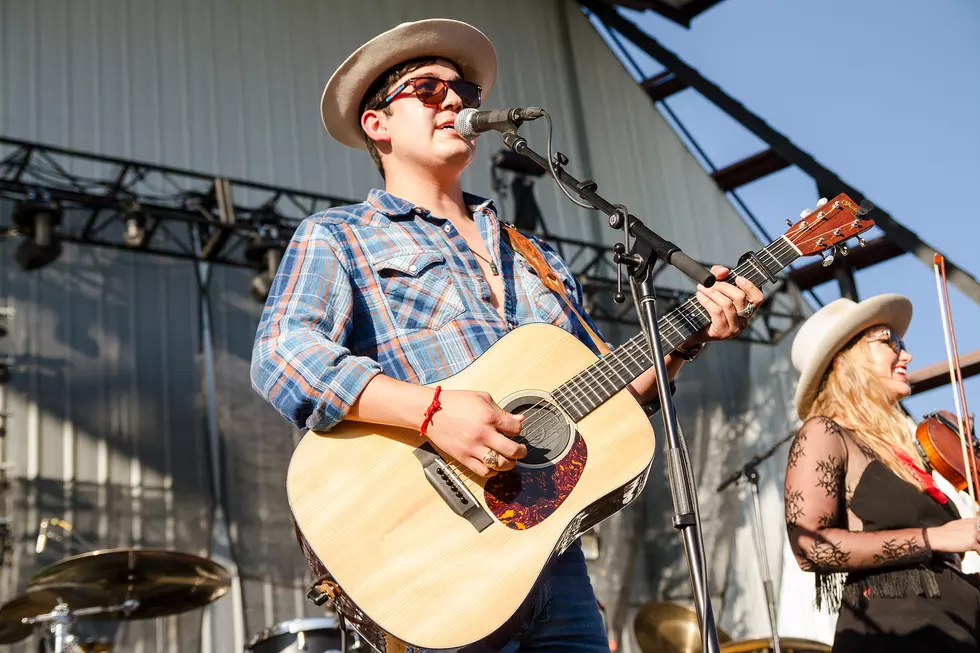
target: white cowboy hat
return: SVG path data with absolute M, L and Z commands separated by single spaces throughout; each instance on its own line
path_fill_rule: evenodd
M 430 19 L 403 23 L 375 37 L 360 47 L 339 66 L 325 86 L 321 101 L 321 116 L 325 128 L 337 141 L 354 148 L 366 149 L 360 122 L 360 105 L 371 84 L 388 69 L 411 59 L 430 56 L 446 59 L 458 65 L 464 78 L 480 86 L 484 97 L 488 95 L 493 85 L 497 69 L 497 60 L 494 47 L 485 34 L 467 23 L 448 19 Z
M 795 393 L 795 404 L 797 412 L 801 419 L 805 419 L 834 356 L 853 338 L 863 330 L 879 324 L 887 325 L 901 338 L 905 333 L 911 321 L 913 309 L 911 302 L 903 296 L 896 294 L 883 294 L 858 303 L 846 298 L 838 299 L 828 304 L 807 319 L 800 328 L 794 340 L 791 353 L 792 363 L 801 376 Z

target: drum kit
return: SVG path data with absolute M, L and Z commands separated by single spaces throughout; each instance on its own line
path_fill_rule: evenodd
M 121 548 L 95 551 L 66 558 L 44 568 L 32 576 L 24 593 L 0 606 L 0 644 L 12 644 L 30 636 L 35 627 L 47 627 L 46 646 L 53 653 L 111 653 L 113 644 L 104 640 L 86 640 L 72 633 L 76 621 L 93 619 L 115 621 L 159 618 L 202 607 L 224 595 L 230 587 L 231 577 L 226 569 L 210 559 L 170 550 L 133 548 Z
M 40 570 L 31 577 L 23 593 L 0 606 L 0 645 L 16 643 L 30 636 L 35 628 L 45 628 L 41 642 L 43 650 L 53 653 L 113 653 L 114 643 L 106 638 L 88 638 L 73 632 L 79 624 L 90 620 L 119 621 L 160 618 L 203 607 L 228 593 L 232 577 L 224 567 L 210 559 L 171 550 L 135 548 L 121 548 L 94 551 L 65 558 Z M 341 629 L 338 618 L 328 612 L 324 617 L 302 618 L 280 623 L 257 634 L 246 646 L 245 653 L 288 653 L 303 651 L 330 653 L 346 650 L 352 653 L 369 650 L 352 631 Z
M 701 653 L 701 638 L 696 613 L 687 607 L 670 603 L 656 602 L 646 604 L 639 609 L 634 619 L 634 632 L 637 642 L 642 653 Z M 721 653 L 771 653 L 773 649 L 771 640 L 765 638 L 735 641 L 719 627 L 718 636 Z M 830 653 L 831 647 L 820 642 L 804 639 L 780 637 L 780 650 L 786 653 Z

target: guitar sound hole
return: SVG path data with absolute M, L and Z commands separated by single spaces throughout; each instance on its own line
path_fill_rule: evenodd
M 526 397 L 504 407 L 508 412 L 525 415 L 521 433 L 515 440 L 527 446 L 527 455 L 518 462 L 531 465 L 545 464 L 560 458 L 568 446 L 571 438 L 572 432 L 563 414 L 554 406 L 536 397 Z

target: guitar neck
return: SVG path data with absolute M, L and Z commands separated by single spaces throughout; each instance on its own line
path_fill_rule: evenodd
M 564 411 L 578 422 L 654 364 L 644 334 L 641 332 L 557 388 L 552 395 Z M 710 323 L 710 314 L 700 304 L 695 297 L 691 297 L 658 321 L 661 347 L 666 355 Z M 742 277 L 761 287 L 801 255 L 785 235 L 747 259 L 733 270 L 733 276 Z

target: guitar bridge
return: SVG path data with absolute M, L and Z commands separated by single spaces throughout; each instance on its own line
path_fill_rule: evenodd
M 431 444 L 427 443 L 415 449 L 414 454 L 421 464 L 426 478 L 444 501 L 455 513 L 469 521 L 478 532 L 482 532 L 493 523 L 492 519 L 457 475 L 442 457 L 436 453 Z

